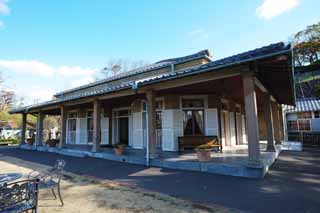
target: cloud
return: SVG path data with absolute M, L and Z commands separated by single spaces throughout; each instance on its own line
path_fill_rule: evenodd
M 299 5 L 299 0 L 264 0 L 262 4 L 256 9 L 256 14 L 259 18 L 267 20 L 271 20 L 273 18 L 291 10 Z
M 10 10 L 7 4 L 8 2 L 8 0 L 0 0 L 0 14 L 6 15 L 10 13 Z
M 0 28 L 1 30 L 4 26 L 4 23 L 0 20 Z
M 55 93 L 66 89 L 86 84 L 94 81 L 94 76 L 97 70 L 90 68 L 86 68 L 79 66 L 69 66 L 65 65 L 57 66 L 53 66 L 38 60 L 0 60 L 0 71 L 7 76 L 5 79 L 7 84 L 16 91 L 16 94 L 20 97 L 25 97 L 25 104 L 31 104 L 35 101 L 38 102 L 50 100 Z
M 74 80 L 71 82 L 71 87 L 76 87 L 90 83 L 94 81 L 94 78 L 90 76 L 86 77 L 80 79 Z
M 205 29 L 201 28 L 194 28 L 194 29 L 189 32 L 188 31 L 188 36 L 195 39 L 206 39 L 210 36 L 209 35 L 206 31 Z
M 37 76 L 53 77 L 54 75 L 63 76 L 90 76 L 94 74 L 96 70 L 88 68 L 83 68 L 79 66 L 67 66 L 65 65 L 57 67 L 51 66 L 43 62 L 35 60 L 0 60 L 0 68 L 18 73 L 26 73 Z

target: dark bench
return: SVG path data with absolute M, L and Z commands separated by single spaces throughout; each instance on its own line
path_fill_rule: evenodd
M 217 136 L 181 136 L 179 137 L 178 138 L 179 152 L 183 151 L 186 149 L 194 149 L 198 146 L 205 144 L 210 144 L 214 149 L 215 147 L 217 151 L 222 152 L 222 146 Z

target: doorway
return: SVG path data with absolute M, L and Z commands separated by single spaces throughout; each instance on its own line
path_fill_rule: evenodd
M 114 111 L 114 126 L 113 130 L 114 134 L 114 144 L 120 144 L 118 143 L 129 145 L 129 115 L 130 111 L 126 109 L 120 109 L 122 110 L 117 109 L 119 110 Z
M 119 120 L 118 124 L 119 136 L 119 143 L 128 145 L 129 137 L 128 138 L 129 134 L 128 121 L 128 117 L 119 117 L 118 120 Z

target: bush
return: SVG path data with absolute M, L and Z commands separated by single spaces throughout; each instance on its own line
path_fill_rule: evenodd
M 0 139 L 0 144 L 3 143 L 4 144 L 8 143 L 9 144 L 19 144 L 19 140 L 16 138 L 10 138 L 6 139 Z

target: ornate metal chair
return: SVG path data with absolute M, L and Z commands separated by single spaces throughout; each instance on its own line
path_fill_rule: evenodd
M 38 186 L 39 180 L 37 179 L 35 180 L 26 180 L 14 182 L 9 184 L 5 184 L 0 187 L 0 213 L 10 213 L 27 212 L 31 209 L 32 213 L 36 213 L 37 211 L 38 197 Z
M 33 171 L 28 175 L 28 179 L 38 178 L 40 180 L 39 185 L 39 189 L 50 189 L 55 199 L 57 198 L 55 193 L 55 189 L 57 189 L 57 191 L 62 207 L 64 204 L 61 194 L 60 189 L 60 183 L 63 176 L 63 171 L 66 164 L 65 160 L 59 159 L 58 158 L 52 168 L 44 172 L 41 172 Z

